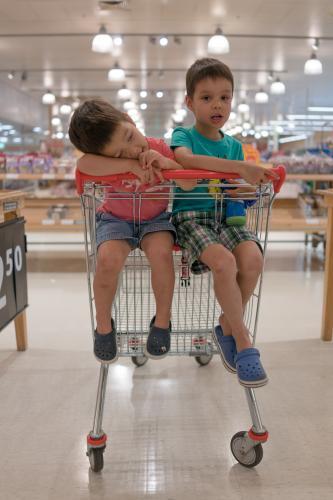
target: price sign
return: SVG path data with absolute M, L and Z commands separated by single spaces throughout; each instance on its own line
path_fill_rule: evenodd
M 27 287 L 25 246 L 24 223 L 24 218 L 19 218 L 0 224 L 0 330 L 4 327 L 20 312 L 27 306 Z

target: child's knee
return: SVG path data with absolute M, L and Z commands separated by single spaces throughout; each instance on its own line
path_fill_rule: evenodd
M 261 252 L 258 247 L 258 249 L 250 254 L 244 254 L 241 259 L 239 259 L 238 265 L 238 269 L 241 274 L 251 273 L 255 273 L 259 275 L 263 269 L 263 256 Z
M 102 252 L 98 254 L 97 261 L 97 272 L 103 276 L 110 275 L 115 275 L 119 273 L 123 267 L 124 263 L 124 256 L 120 253 L 113 252 L 111 256 L 110 253 Z
M 231 252 L 227 251 L 219 258 L 214 260 L 210 266 L 212 272 L 215 273 L 227 275 L 236 275 L 237 271 L 237 267 L 236 260 L 234 256 Z

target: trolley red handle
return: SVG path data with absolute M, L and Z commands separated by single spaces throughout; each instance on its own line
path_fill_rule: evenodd
M 221 172 L 210 171 L 199 169 L 188 170 L 162 170 L 163 177 L 167 180 L 171 180 L 180 179 L 184 180 L 193 179 L 214 179 L 218 178 L 229 179 L 238 179 L 240 178 L 239 174 L 225 172 L 221 173 Z M 102 182 L 110 183 L 121 180 L 137 179 L 137 177 L 132 173 L 108 175 L 109 176 L 94 176 L 82 173 L 77 168 L 75 173 L 76 183 L 76 187 L 79 194 L 82 194 L 85 182 L 89 181 L 97 183 L 104 183 Z M 285 179 L 286 174 L 284 165 L 280 165 L 274 168 L 274 171 L 278 173 L 279 178 L 273 180 L 274 192 L 278 193 Z

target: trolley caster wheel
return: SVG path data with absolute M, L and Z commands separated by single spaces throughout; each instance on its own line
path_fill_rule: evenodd
M 195 356 L 195 359 L 199 365 L 204 366 L 209 364 L 213 357 L 213 356 L 214 355 L 211 354 L 207 355 Z
M 148 357 L 144 356 L 132 356 L 131 359 L 135 366 L 140 367 L 146 364 L 148 360 Z
M 90 448 L 88 452 L 87 453 L 89 459 L 91 470 L 94 472 L 98 472 L 102 470 L 104 465 L 103 452 L 104 454 L 105 447 L 101 448 Z
M 245 431 L 240 431 L 233 436 L 230 443 L 232 453 L 236 460 L 242 465 L 246 467 L 250 468 L 254 467 L 260 463 L 263 457 L 263 449 L 261 443 L 256 444 L 253 448 L 244 453 L 243 447 L 246 443 L 247 439 Z

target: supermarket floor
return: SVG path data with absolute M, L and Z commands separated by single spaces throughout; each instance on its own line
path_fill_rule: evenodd
M 29 351 L 16 353 L 13 328 L 9 327 L 0 334 L 0 439 L 1 443 L 0 498 L 5 500 L 88 499 L 140 500 L 147 497 L 162 500 L 235 500 L 259 499 L 327 500 L 332 498 L 333 429 L 332 424 L 333 344 L 319 341 L 323 282 L 323 260 L 319 250 L 316 254 L 306 252 L 303 245 L 275 243 L 268 252 L 258 337 L 265 365 L 270 376 L 270 385 L 256 391 L 264 423 L 270 432 L 270 441 L 264 445 L 264 459 L 256 469 L 248 470 L 236 463 L 229 449 L 232 434 L 250 427 L 250 418 L 243 391 L 233 376 L 226 372 L 216 356 L 208 367 L 200 367 L 190 358 L 167 358 L 158 362 L 150 361 L 143 367 L 135 368 L 131 361 L 123 358 L 110 368 L 103 428 L 110 438 L 104 456 L 104 471 L 99 474 L 91 473 L 85 454 L 85 436 L 91 428 L 99 368 L 91 353 L 86 283 L 84 273 L 29 273 Z

